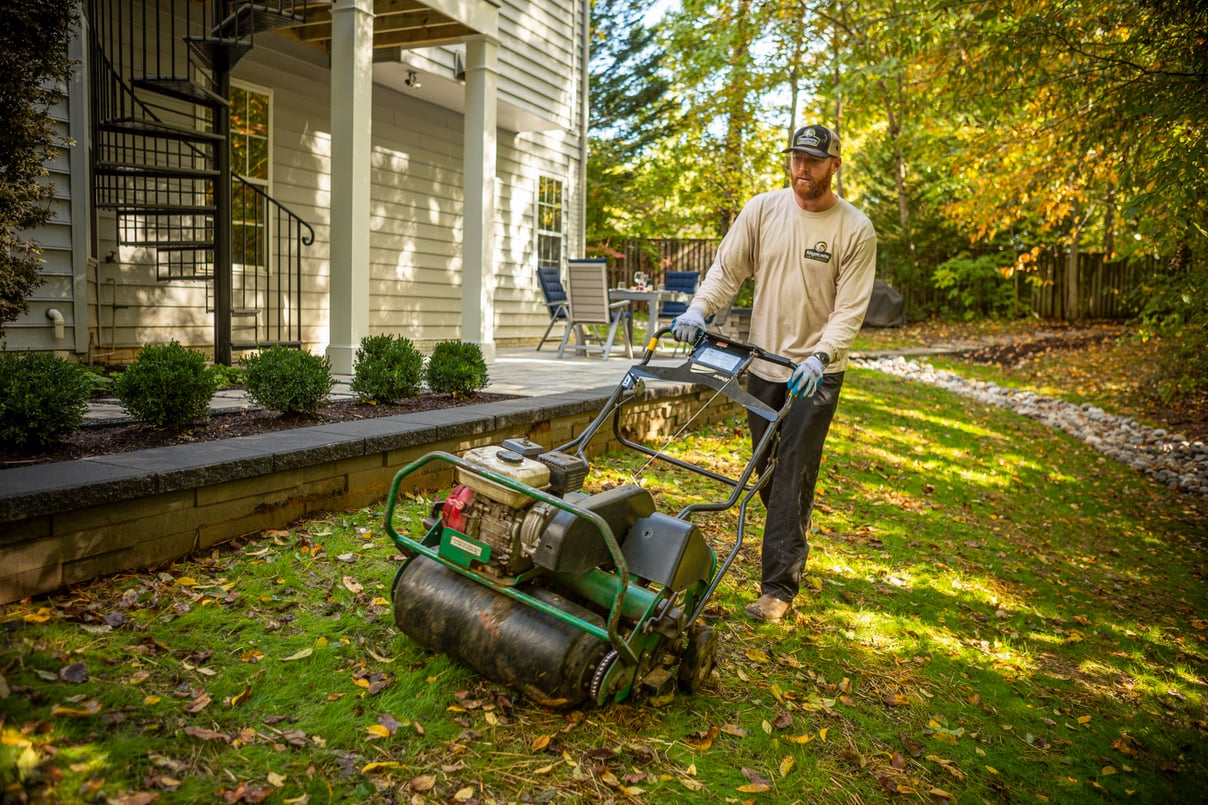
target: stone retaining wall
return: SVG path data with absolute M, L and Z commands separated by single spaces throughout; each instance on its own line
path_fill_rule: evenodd
M 183 445 L 0 471 L 0 603 L 15 601 L 116 572 L 151 567 L 259 530 L 284 527 L 311 512 L 356 509 L 383 501 L 397 470 L 428 452 L 440 450 L 456 454 L 523 434 L 549 449 L 566 443 L 582 432 L 600 410 L 612 389 L 597 389 L 540 398 L 529 398 L 415 414 L 339 423 L 192 445 Z M 714 392 L 686 386 L 648 388 L 643 399 L 626 407 L 623 425 L 627 436 L 656 443 L 677 433 Z M 407 478 L 407 489 L 443 489 L 451 484 L 451 467 L 438 461 Z M 590 443 L 592 456 L 616 446 L 610 423 Z M 735 404 L 712 405 L 700 421 L 718 421 L 741 410 Z

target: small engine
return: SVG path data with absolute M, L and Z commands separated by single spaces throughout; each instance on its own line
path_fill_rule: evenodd
M 481 562 L 483 551 L 477 546 L 452 544 L 465 552 L 470 560 L 477 561 L 477 569 L 504 581 L 533 567 L 532 558 L 549 521 L 557 512 L 556 508 L 521 491 L 514 490 L 458 466 L 455 473 L 457 484 L 434 512 L 446 528 L 477 541 L 489 549 L 489 555 Z M 542 452 L 541 446 L 526 439 L 509 439 L 501 445 L 470 450 L 461 457 L 467 461 L 530 487 L 560 496 L 579 491 L 589 468 L 583 459 L 558 452 Z M 452 541 L 458 540 L 456 534 L 446 537 Z

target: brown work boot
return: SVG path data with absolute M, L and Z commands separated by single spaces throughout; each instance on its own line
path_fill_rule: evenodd
M 778 623 L 792 607 L 790 603 L 770 595 L 765 594 L 745 607 L 746 614 L 753 619 L 771 623 Z

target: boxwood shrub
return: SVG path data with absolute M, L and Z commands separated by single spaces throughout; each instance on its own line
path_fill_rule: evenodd
M 456 396 L 470 396 L 487 386 L 489 381 L 485 360 L 478 344 L 454 341 L 444 341 L 436 345 L 428 361 L 426 376 L 429 388 L 435 393 L 450 393 Z
M 70 436 L 81 427 L 93 384 L 84 368 L 73 362 L 45 353 L 13 353 L 0 351 L 0 444 L 34 452 L 48 449 Z
M 289 415 L 304 414 L 313 416 L 325 402 L 335 382 L 331 374 L 329 358 L 275 344 L 253 355 L 242 358 L 239 362 L 245 371 L 245 387 L 248 397 L 264 408 Z
M 113 393 L 131 415 L 140 422 L 162 428 L 175 428 L 207 419 L 210 412 L 210 403 L 218 384 L 217 377 L 210 371 L 203 354 L 187 349 L 174 340 L 168 344 L 147 346 L 142 349 L 133 363 L 117 376 L 113 384 Z
M 355 357 L 353 378 L 350 384 L 351 390 L 363 399 L 378 402 L 392 402 L 416 396 L 422 389 L 424 378 L 424 357 L 408 338 L 395 335 L 368 336 L 362 340 Z

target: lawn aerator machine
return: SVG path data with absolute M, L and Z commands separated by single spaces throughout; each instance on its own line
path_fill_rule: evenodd
M 665 327 L 653 335 L 640 362 L 629 369 L 602 409 L 579 437 L 550 451 L 522 436 L 457 456 L 436 450 L 400 469 L 388 491 L 385 527 L 406 558 L 393 580 L 392 595 L 396 624 L 407 636 L 548 707 L 569 707 L 587 700 L 600 705 L 641 694 L 654 701 L 670 699 L 677 689 L 695 693 L 708 679 L 715 664 L 716 632 L 702 621 L 703 610 L 742 546 L 747 505 L 772 475 L 774 461 L 760 474 L 755 469 L 762 456 L 771 456 L 779 425 L 789 406 L 775 412 L 741 388 L 740 381 L 756 358 L 791 367 L 789 360 L 711 333 L 701 333 L 681 366 L 654 366 L 650 362 Z M 622 419 L 624 406 L 643 398 L 645 379 L 705 385 L 717 392 L 694 412 L 693 419 L 722 397 L 773 423 L 736 479 L 625 437 Z M 652 494 L 636 482 L 589 494 L 582 492 L 590 467 L 584 451 L 610 417 L 617 442 L 648 457 L 709 478 L 728 491 L 723 500 L 687 505 L 674 515 L 658 512 Z M 432 507 L 419 540 L 399 533 L 394 524 L 400 485 L 408 476 L 435 463 L 451 464 L 456 486 Z M 735 545 L 721 562 L 691 518 L 694 513 L 725 510 L 740 505 Z

